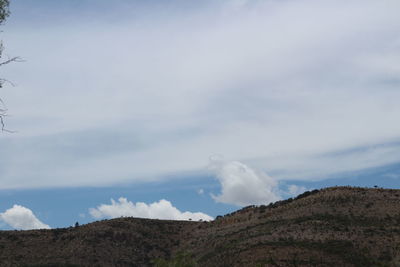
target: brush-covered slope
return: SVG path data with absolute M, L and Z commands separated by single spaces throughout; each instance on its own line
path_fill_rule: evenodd
M 331 266 L 400 266 L 400 190 L 351 188 L 352 187 L 338 187 L 305 193 L 296 198 L 278 202 L 269 206 L 253 207 L 248 207 L 218 219 L 211 223 L 201 225 L 197 231 L 193 231 L 192 239 L 186 241 L 184 245 L 186 250 L 192 252 L 198 263 L 203 266 Z
M 49 230 L 11 231 L 0 231 L 0 266 L 102 266 L 149 266 L 152 260 L 158 258 L 169 258 L 179 245 L 181 240 L 185 238 L 185 229 L 196 222 L 158 220 L 129 218 L 120 218 L 111 220 L 100 221 L 82 226 Z
M 0 266 L 151 266 L 154 259 L 161 258 L 167 260 L 158 262 L 162 265 L 179 261 L 179 252 L 184 252 L 184 259 L 192 255 L 191 263 L 195 262 L 199 266 L 381 266 L 400 266 L 400 190 L 336 187 L 304 193 L 295 199 L 291 199 L 260 207 L 248 207 L 216 219 L 212 222 L 189 222 L 123 218 L 98 222 L 74 228 L 28 231 L 0 231 Z

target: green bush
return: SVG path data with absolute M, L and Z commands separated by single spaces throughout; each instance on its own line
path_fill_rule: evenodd
M 155 267 L 193 267 L 198 266 L 196 262 L 190 253 L 180 252 L 174 257 L 168 260 L 162 259 L 157 259 L 153 261 Z

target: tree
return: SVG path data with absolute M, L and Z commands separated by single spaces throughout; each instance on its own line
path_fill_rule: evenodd
M 0 0 L 0 24 L 2 24 L 9 15 L 10 14 L 9 9 L 9 0 Z
M 9 15 L 10 14 L 9 7 L 9 0 L 0 0 L 0 25 L 3 24 L 6 19 Z M 0 67 L 15 61 L 19 61 L 21 59 L 18 57 L 8 57 L 4 60 L 3 55 L 4 47 L 2 41 L 0 41 Z M 4 117 L 7 116 L 7 109 L 3 101 L 0 96 L 0 126 L 2 131 L 6 131 L 4 121 Z M 0 78 L 0 88 L 2 88 L 4 83 L 9 81 L 3 78 Z

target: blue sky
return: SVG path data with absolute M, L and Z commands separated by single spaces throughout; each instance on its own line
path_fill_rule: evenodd
M 7 127 L 17 133 L 0 135 L 0 225 L 1 229 L 59 227 L 72 225 L 76 221 L 86 223 L 97 219 L 124 216 L 163 218 L 171 213 L 171 219 L 208 218 L 226 213 L 245 205 L 266 203 L 295 195 L 305 190 L 336 185 L 399 187 L 400 171 L 400 106 L 397 102 L 400 96 L 400 21 L 396 11 L 400 7 L 397 1 L 353 0 L 349 1 L 277 0 L 257 1 L 235 0 L 227 1 L 106 1 L 52 1 L 14 0 L 11 5 L 12 15 L 1 28 L 6 55 L 19 55 L 26 61 L 1 67 L 3 76 L 17 85 L 1 88 L 1 96 L 8 108 Z

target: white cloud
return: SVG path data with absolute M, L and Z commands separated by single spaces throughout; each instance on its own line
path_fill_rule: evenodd
M 13 207 L 7 210 L 3 213 L 0 213 L 0 219 L 15 229 L 27 230 L 32 229 L 50 229 L 50 226 L 42 222 L 35 216 L 31 210 L 25 207 L 18 205 L 14 205 Z
M 203 195 L 204 193 L 204 189 L 201 188 L 197 190 L 197 192 L 199 195 Z
M 306 190 L 307 192 L 307 188 L 303 186 L 291 185 L 289 185 L 288 188 L 288 193 L 293 196 L 296 196 L 305 192 Z
M 121 197 L 116 201 L 111 198 L 111 204 L 102 204 L 96 208 L 89 209 L 89 213 L 96 219 L 105 218 L 115 218 L 125 216 L 130 216 L 135 217 L 155 219 L 176 220 L 188 220 L 190 219 L 195 221 L 202 220 L 206 221 L 213 220 L 212 216 L 199 212 L 181 212 L 168 201 L 163 199 L 157 202 L 152 203 L 148 204 L 141 202 L 134 203 L 129 201 L 125 198 Z
M 53 14 L 53 12 L 14 12 L 2 33 L 10 55 L 19 55 L 28 60 L 21 64 L 12 64 L 3 69 L 2 76 L 18 84 L 16 88 L 2 88 L 1 94 L 13 116 L 7 120 L 7 128 L 18 130 L 18 134 L 1 137 L 0 144 L 3 152 L 0 156 L 1 188 L 105 185 L 135 180 L 159 179 L 178 172 L 199 170 L 206 166 L 209 154 L 220 153 L 227 157 L 248 162 L 260 169 L 266 169 L 278 179 L 313 179 L 339 172 L 385 165 L 399 161 L 400 117 L 399 63 L 400 45 L 398 34 L 400 23 L 398 0 L 377 1 L 373 0 L 193 1 L 180 11 L 181 1 L 168 1 L 168 13 L 147 3 L 142 10 L 123 2 L 123 12 L 109 11 L 106 18 L 74 12 L 74 19 L 61 23 L 42 21 L 35 14 Z M 368 148 L 358 153 L 341 153 L 355 148 Z M 41 9 L 36 3 L 35 10 Z
M 255 171 L 246 165 L 237 161 L 231 162 L 212 162 L 211 169 L 216 172 L 216 177 L 221 185 L 221 194 L 216 196 L 212 195 L 215 201 L 240 206 L 263 204 L 267 204 L 279 200 L 280 198 L 278 190 L 278 183 L 271 177 L 264 173 Z

